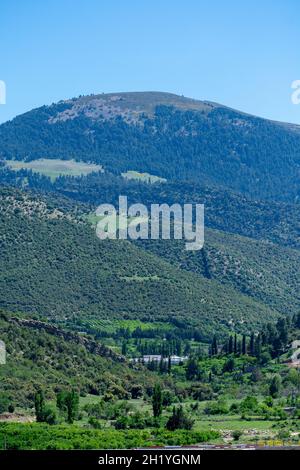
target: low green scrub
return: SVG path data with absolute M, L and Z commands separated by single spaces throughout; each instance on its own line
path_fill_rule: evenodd
M 219 438 L 219 433 L 215 431 L 185 431 L 183 430 L 171 432 L 163 430 L 131 430 L 125 431 L 92 429 L 80 427 L 75 425 L 56 425 L 52 426 L 40 423 L 20 424 L 0 424 L 0 447 L 8 449 L 36 450 L 47 449 L 96 449 L 119 448 L 132 448 L 152 446 L 177 445 L 186 445 L 209 441 Z

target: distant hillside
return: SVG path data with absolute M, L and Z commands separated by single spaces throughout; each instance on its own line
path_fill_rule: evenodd
M 214 103 L 199 101 L 166 93 L 147 92 L 143 93 L 117 93 L 76 98 L 30 111 L 0 126 L 0 158 L 26 160 L 45 158 L 73 159 L 100 164 L 108 171 L 118 174 L 129 171 L 145 172 L 170 180 L 190 180 L 198 183 L 221 186 L 244 194 L 252 198 L 270 199 L 297 202 L 299 197 L 300 155 L 300 137 L 299 126 L 278 123 L 251 116 Z
M 211 280 L 197 274 L 180 269 L 152 254 L 148 253 L 129 242 L 113 241 L 99 241 L 90 227 L 79 221 L 55 216 L 51 213 L 28 213 L 29 202 L 21 203 L 16 207 L 14 202 L 7 198 L 7 189 L 0 213 L 1 250 L 0 255 L 0 305 L 12 311 L 22 311 L 31 314 L 36 313 L 51 320 L 71 324 L 87 318 L 110 318 L 141 319 L 145 321 L 172 321 L 176 319 L 199 328 L 203 339 L 209 339 L 217 328 L 220 335 L 233 328 L 239 331 L 248 331 L 257 327 L 261 324 L 277 317 L 278 312 L 265 305 L 242 294 L 230 286 L 225 286 L 215 280 Z M 21 198 L 20 192 L 15 198 Z

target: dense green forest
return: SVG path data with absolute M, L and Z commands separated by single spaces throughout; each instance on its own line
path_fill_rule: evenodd
M 189 272 L 171 264 L 156 255 L 147 252 L 128 241 L 110 240 L 99 241 L 93 229 L 79 217 L 75 218 L 46 209 L 39 199 L 26 193 L 17 193 L 4 189 L 0 213 L 1 249 L 0 305 L 10 310 L 34 313 L 59 321 L 77 322 L 88 317 L 138 319 L 145 321 L 165 321 L 184 320 L 186 324 L 200 329 L 203 339 L 210 338 L 216 326 L 221 334 L 232 328 L 246 332 L 266 321 L 278 317 L 279 312 L 265 304 L 240 292 L 233 287 L 194 272 Z
M 183 241 L 175 240 L 156 240 L 138 241 L 137 245 L 163 258 L 182 269 L 200 274 L 208 279 L 214 279 L 264 303 L 282 313 L 290 315 L 295 314 L 300 310 L 299 283 L 299 276 L 300 254 L 298 250 L 294 250 L 272 243 L 210 229 L 205 230 L 205 245 L 202 250 L 192 253 L 186 250 Z M 274 273 L 276 273 L 276 283 L 274 283 Z
M 147 106 L 148 96 L 141 93 L 135 98 L 129 94 L 103 95 L 79 98 L 39 108 L 24 114 L 0 126 L 0 156 L 5 159 L 19 159 L 27 160 L 41 158 L 75 159 L 102 164 L 106 170 L 117 174 L 129 170 L 143 171 L 172 180 L 188 180 L 199 183 L 222 186 L 255 198 L 296 202 L 299 195 L 299 155 L 300 135 L 297 127 L 276 123 L 238 112 L 221 106 L 181 99 L 173 95 L 171 103 L 169 97 L 162 93 L 156 96 L 154 109 L 150 112 Z
M 166 203 L 171 205 L 175 203 L 203 203 L 205 207 L 205 226 L 223 231 L 261 240 L 267 240 L 285 246 L 300 248 L 299 230 L 300 220 L 300 213 L 297 204 L 278 203 L 270 201 L 252 200 L 233 192 L 215 187 L 205 186 L 190 182 L 176 182 L 149 184 L 143 182 L 129 181 L 121 177 L 106 173 L 95 173 L 82 177 L 72 177 L 64 176 L 57 178 L 53 183 L 47 176 L 38 174 L 27 170 L 12 171 L 4 167 L 0 168 L 0 181 L 2 185 L 17 187 L 23 189 L 33 189 L 43 193 L 47 192 L 47 199 L 55 199 L 57 195 L 65 198 L 63 204 L 72 199 L 78 203 L 96 208 L 99 204 L 109 202 L 117 206 L 119 195 L 127 195 L 129 204 L 142 203 L 149 207 L 153 203 Z

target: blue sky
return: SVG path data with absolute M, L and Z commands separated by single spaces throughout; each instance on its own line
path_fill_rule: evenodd
M 300 123 L 300 107 L 291 103 L 291 83 L 300 78 L 300 30 L 299 26 L 300 10 L 300 0 L 209 0 L 159 0 L 42 0 L 0 0 L 0 79 L 7 83 L 7 105 L 0 105 L 0 123 L 35 107 L 82 94 L 121 91 L 139 91 L 152 90 L 172 92 L 195 98 L 215 101 L 254 114 L 273 119 Z

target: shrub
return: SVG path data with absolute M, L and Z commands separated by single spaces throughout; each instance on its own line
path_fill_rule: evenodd
M 50 425 L 53 425 L 57 423 L 57 417 L 56 410 L 49 406 L 45 406 L 43 413 L 42 421 Z
M 14 413 L 15 409 L 14 405 L 12 404 L 11 403 L 8 407 L 8 412 L 10 413 Z
M 174 395 L 171 391 L 167 390 L 165 390 L 164 392 L 163 390 L 162 401 L 162 405 L 165 407 L 169 406 L 173 403 L 174 399 Z
M 191 430 L 193 426 L 194 422 L 184 411 L 182 406 L 177 407 L 179 408 L 174 407 L 173 410 L 172 414 L 169 418 L 166 424 L 167 429 L 171 431 L 173 431 L 177 429 L 182 429 Z
M 209 414 L 213 415 L 222 414 L 227 414 L 229 411 L 228 407 L 225 401 L 221 400 L 213 402 L 212 402 L 206 405 L 204 412 L 209 415 Z
M 232 436 L 235 441 L 238 441 L 242 435 L 243 433 L 243 432 L 239 430 L 235 430 L 232 432 Z

